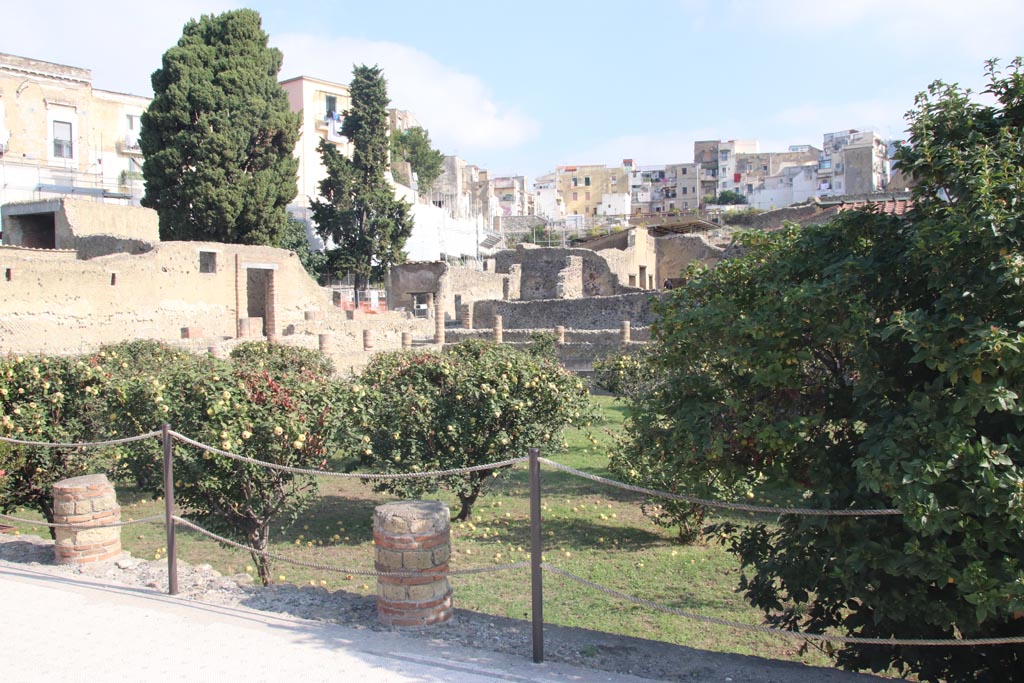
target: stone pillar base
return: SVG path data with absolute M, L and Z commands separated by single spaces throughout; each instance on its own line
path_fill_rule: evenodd
M 382 623 L 395 627 L 423 627 L 448 621 L 453 616 L 452 590 L 446 576 L 436 574 L 447 571 L 451 551 L 449 509 L 439 501 L 404 501 L 377 506 L 374 517 L 375 567 L 378 572 L 401 572 L 415 575 L 399 577 L 378 576 L 377 593 L 378 618 Z
M 55 529 L 55 555 L 58 564 L 85 564 L 114 558 L 121 554 L 120 527 L 92 528 L 88 526 L 120 522 L 120 509 L 116 501 L 116 492 L 104 474 L 97 474 L 68 479 L 55 483 L 53 488 L 54 502 L 54 522 L 58 524 L 83 524 L 80 528 L 59 527 Z

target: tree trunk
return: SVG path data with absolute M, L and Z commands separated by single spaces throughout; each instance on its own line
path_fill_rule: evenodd
M 461 506 L 461 510 L 455 519 L 458 521 L 465 521 L 469 519 L 471 515 L 473 505 L 474 505 L 480 493 L 481 488 L 479 486 L 475 486 L 470 493 L 466 495 L 459 494 L 459 499 Z
M 272 568 L 270 558 L 252 551 L 250 554 L 252 558 L 260 580 L 265 587 L 272 582 L 272 577 L 271 572 Z M 265 553 L 268 545 L 268 537 L 267 533 L 268 529 L 264 528 L 254 530 L 249 533 L 249 538 L 250 546 L 256 550 Z

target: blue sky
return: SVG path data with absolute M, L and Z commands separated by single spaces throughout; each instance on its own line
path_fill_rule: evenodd
M 532 178 L 564 164 L 615 164 L 628 157 L 643 165 L 691 161 L 694 139 L 758 139 L 762 151 L 780 151 L 793 144 L 820 144 L 822 133 L 853 127 L 873 127 L 886 137 L 902 137 L 903 114 L 912 107 L 914 96 L 936 78 L 977 88 L 983 84 L 983 61 L 990 56 L 1006 60 L 1024 52 L 1024 3 L 1020 0 L 773 0 L 663 0 L 659 3 L 524 1 L 512 2 L 296 0 L 247 4 L 261 13 L 271 43 L 285 53 L 282 79 L 303 74 L 347 84 L 353 63 L 378 63 L 385 70 L 393 106 L 413 110 L 443 153 L 456 154 L 496 174 L 523 174 Z M 0 51 L 93 69 L 95 88 L 150 95 L 149 76 L 189 18 L 242 6 L 220 0 L 153 3 L 135 1 L 26 3 L 0 0 L 1 17 L 18 17 L 18 30 L 5 32 Z

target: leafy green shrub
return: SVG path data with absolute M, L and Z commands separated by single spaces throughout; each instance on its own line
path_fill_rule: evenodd
M 351 390 L 362 398 L 360 424 L 348 439 L 348 451 L 363 464 L 379 472 L 412 472 L 454 469 L 491 463 L 524 455 L 530 446 L 554 448 L 563 426 L 584 424 L 592 417 L 589 397 L 583 382 L 551 358 L 541 357 L 489 342 L 470 340 L 439 352 L 382 353 L 375 356 Z M 477 471 L 435 479 L 412 479 L 381 481 L 374 488 L 412 497 L 445 488 L 456 494 L 462 506 L 457 519 L 469 519 L 475 502 L 498 471 Z
M 535 331 L 530 333 L 530 343 L 527 347 L 527 352 L 535 356 L 551 358 L 557 358 L 558 345 L 557 342 L 557 336 L 554 332 L 542 331 Z
M 229 357 L 237 363 L 251 368 L 265 370 L 273 375 L 284 374 L 310 375 L 328 377 L 335 373 L 332 361 L 319 350 L 281 344 L 264 342 L 245 342 L 233 348 Z
M 105 393 L 109 385 L 109 372 L 99 363 L 82 359 L 44 356 L 20 357 L 6 356 L 0 359 L 0 436 L 29 441 L 70 443 L 101 440 L 106 433 L 105 416 L 99 396 Z M 56 481 L 103 470 L 107 462 L 96 451 L 6 444 L 0 453 L 0 509 L 6 514 L 21 506 L 38 510 L 49 522 L 53 522 L 52 486 Z
M 338 430 L 334 420 L 344 412 L 346 395 L 330 378 L 310 370 L 300 353 L 294 366 L 272 352 L 266 367 L 204 356 L 184 358 L 155 377 L 142 373 L 122 386 L 116 420 L 126 431 L 149 428 L 166 421 L 179 432 L 195 440 L 232 453 L 288 467 L 315 469 L 326 467 L 330 435 Z M 184 511 L 212 530 L 266 551 L 272 524 L 290 521 L 311 500 L 317 491 L 317 479 L 239 461 L 179 443 L 175 445 L 176 501 Z M 133 453 L 132 470 L 156 493 L 162 485 L 156 474 L 162 460 L 158 447 L 145 443 Z M 257 553 L 251 555 L 263 584 L 271 582 L 270 561 Z
M 842 213 L 831 225 L 741 237 L 745 256 L 725 262 L 669 295 L 655 329 L 665 383 L 635 407 L 630 429 L 641 471 L 657 469 L 666 480 L 691 483 L 698 493 L 751 486 L 763 479 L 804 491 L 806 507 L 836 509 L 897 508 L 903 516 L 816 518 L 782 516 L 777 525 L 722 526 L 746 570 L 740 587 L 772 624 L 817 633 L 832 629 L 851 636 L 889 638 L 994 638 L 1024 635 L 1024 531 L 1024 415 L 1017 392 L 1024 383 L 1024 257 L 1024 213 L 1018 191 L 1024 183 L 1024 75 L 1018 60 L 1005 78 L 990 65 L 990 105 L 975 104 L 959 87 L 934 83 L 909 115 L 911 140 L 897 155 L 902 169 L 917 181 L 913 211 L 904 218 L 863 211 Z M 1017 646 L 932 648 L 845 645 L 835 653 L 840 666 L 881 671 L 892 667 L 927 681 L 1014 680 L 1024 668 L 1024 650 Z
M 595 361 L 593 365 L 595 385 L 614 395 L 626 398 L 637 398 L 651 391 L 659 378 L 650 360 L 655 354 L 651 345 L 648 344 L 638 349 L 610 354 Z

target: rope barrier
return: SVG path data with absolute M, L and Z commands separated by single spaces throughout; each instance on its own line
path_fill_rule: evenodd
M 183 526 L 226 545 L 277 561 L 321 571 L 326 571 L 357 576 L 390 577 L 395 578 L 416 578 L 426 576 L 434 576 L 439 577 L 488 573 L 529 567 L 529 562 L 521 562 L 459 570 L 412 572 L 383 572 L 347 569 L 334 566 L 297 560 L 283 556 L 258 550 L 248 545 L 236 542 L 209 531 L 186 519 L 175 515 L 172 519 Z
M 1017 644 L 1024 644 L 1024 637 L 960 639 L 898 639 L 840 636 L 793 631 L 706 616 L 666 606 L 647 599 L 639 598 L 592 582 L 546 563 L 541 563 L 541 567 L 545 570 L 607 595 L 635 604 L 659 611 L 706 623 L 762 633 L 768 633 L 784 637 L 834 643 L 897 646 L 971 646 Z
M 665 498 L 712 507 L 746 512 L 816 516 L 869 516 L 902 515 L 902 511 L 895 509 L 839 510 L 763 506 L 713 500 L 661 491 L 627 484 L 581 471 L 542 457 L 538 461 L 558 470 L 593 481 L 622 489 L 655 497 Z
M 15 439 L 6 437 L 0 437 L 0 442 L 10 443 L 18 445 L 35 446 L 55 448 L 81 448 L 104 447 L 140 441 L 150 438 L 162 436 L 160 431 L 154 431 L 135 436 L 103 441 L 75 443 L 65 443 L 39 442 Z
M 170 434 L 175 438 L 185 443 L 209 452 L 215 453 L 234 460 L 286 472 L 305 475 L 372 480 L 387 480 L 425 478 L 456 475 L 479 471 L 496 469 L 528 461 L 528 457 L 519 457 L 493 463 L 441 471 L 398 473 L 346 473 L 294 467 L 272 463 L 232 453 L 191 439 L 171 430 Z
M 105 528 L 113 528 L 164 520 L 164 515 L 156 515 L 143 518 L 103 524 L 91 524 L 88 522 L 66 523 L 50 523 L 45 521 L 20 518 L 5 514 L 0 514 L 0 518 L 20 523 L 36 526 L 44 526 L 50 528 L 100 529 Z

